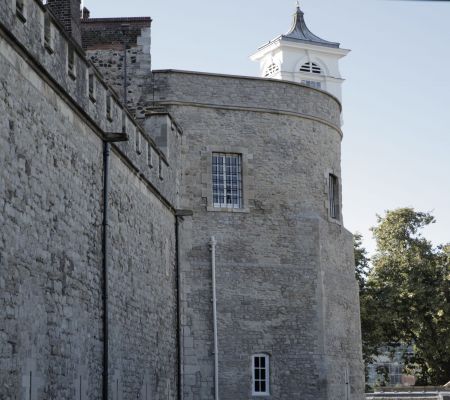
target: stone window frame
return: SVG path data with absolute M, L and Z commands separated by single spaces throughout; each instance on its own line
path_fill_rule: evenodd
M 70 78 L 74 80 L 75 80 L 77 76 L 76 65 L 76 61 L 77 57 L 76 56 L 76 52 L 74 46 L 70 43 L 68 42 L 66 46 L 67 50 L 67 56 L 66 60 L 67 64 L 67 72 Z
M 154 166 L 154 151 L 150 142 L 148 140 L 147 142 L 147 163 L 148 167 L 152 169 Z
M 93 70 L 88 70 L 88 80 L 87 78 L 88 86 L 88 91 L 90 102 L 91 100 L 94 104 L 96 101 L 96 87 L 97 85 L 96 78 L 95 74 Z
M 342 227 L 342 192 L 341 177 L 337 170 L 331 169 L 324 172 L 324 192 L 326 196 L 325 205 L 328 221 L 336 224 Z M 337 178 L 338 194 L 337 193 L 338 210 L 338 214 L 337 218 L 333 217 L 331 212 L 330 205 L 330 176 L 333 176 Z
M 253 184 L 253 154 L 249 153 L 247 148 L 236 146 L 222 145 L 224 146 L 207 146 L 201 153 L 201 170 L 202 198 L 206 199 L 206 210 L 212 212 L 250 213 L 250 204 L 254 197 Z M 242 166 L 242 208 L 224 208 L 214 207 L 213 200 L 212 157 L 212 153 L 231 153 L 240 154 Z
M 140 129 L 135 128 L 135 150 L 138 155 L 140 155 L 142 152 L 142 136 L 140 131 L 138 130 Z
M 16 16 L 22 23 L 25 23 L 27 20 L 27 1 L 25 0 L 15 0 L 15 4 Z
M 252 396 L 257 397 L 270 397 L 270 388 L 271 384 L 270 379 L 271 375 L 270 372 L 270 360 L 271 356 L 267 353 L 255 353 L 257 354 L 252 354 L 251 359 L 252 383 L 251 381 L 252 386 L 251 390 Z M 265 374 L 264 379 L 259 378 L 258 380 L 265 383 L 266 387 L 264 392 L 257 392 L 255 389 L 255 384 L 257 379 L 255 375 L 255 370 L 256 372 L 257 367 L 255 365 L 255 361 L 257 358 L 265 360 L 265 367 L 264 365 Z
M 105 102 L 105 106 L 106 110 L 105 109 L 106 116 L 108 121 L 111 122 L 113 121 L 113 103 L 112 94 L 107 91 L 106 94 Z
M 44 19 L 43 40 L 44 47 L 50 55 L 54 53 L 54 30 L 52 21 L 49 12 L 47 11 L 44 15 Z
M 158 172 L 159 178 L 161 181 L 164 180 L 163 162 L 163 161 L 160 155 L 159 157 L 158 164 Z
M 213 206 L 220 208 L 230 208 L 239 209 L 243 207 L 242 173 L 242 156 L 238 153 L 231 153 L 213 152 L 212 155 L 213 170 L 212 174 L 213 180 Z M 215 176 L 214 171 L 214 166 L 217 166 L 216 177 L 223 179 L 223 190 L 220 192 L 214 190 L 219 188 L 214 185 Z M 227 173 L 227 165 L 232 166 L 234 164 L 236 168 L 233 174 L 233 169 Z M 229 191 L 231 191 L 231 203 L 228 203 L 228 199 L 227 199 Z M 231 178 L 235 178 L 228 182 L 228 176 Z M 237 191 L 235 195 L 232 194 L 233 190 Z M 219 159 L 223 160 L 219 165 Z M 218 201 L 214 201 L 216 197 L 218 197 Z M 219 200 L 222 199 L 223 203 Z

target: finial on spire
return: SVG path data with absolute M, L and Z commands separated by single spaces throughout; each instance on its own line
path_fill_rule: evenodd
M 298 0 L 296 1 L 296 5 L 297 9 L 300 9 L 300 1 Z

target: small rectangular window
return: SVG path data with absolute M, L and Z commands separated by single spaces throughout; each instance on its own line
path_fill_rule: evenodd
M 106 97 L 106 115 L 108 120 L 111 121 L 112 121 L 112 99 L 110 94 L 107 94 Z
M 159 157 L 159 176 L 160 180 L 163 180 L 164 179 L 163 168 L 163 163 L 161 157 Z
M 44 46 L 49 53 L 53 53 L 52 27 L 51 20 L 51 19 L 48 12 L 46 12 L 44 18 Z
M 147 145 L 147 163 L 150 168 L 153 168 L 154 164 L 153 163 L 153 152 L 152 147 L 149 142 Z
M 141 144 L 141 134 L 139 130 L 137 129 L 136 128 L 135 135 L 135 149 L 138 154 L 141 154 L 141 149 L 142 151 Z
M 75 52 L 73 47 L 69 44 L 68 45 L 68 54 L 67 61 L 68 71 L 68 75 L 73 79 L 77 78 L 76 77 L 75 64 Z
M 26 22 L 25 11 L 25 0 L 16 0 L 16 15 L 20 21 L 21 20 L 22 22 Z
M 269 355 L 265 354 L 257 354 L 252 356 L 252 395 L 257 396 L 267 396 L 270 394 L 269 387 L 270 382 L 269 375 Z
M 329 176 L 329 203 L 330 217 L 334 219 L 339 219 L 339 183 L 338 179 L 335 175 L 331 174 Z
M 243 199 L 242 192 L 242 158 L 240 154 L 222 153 L 213 153 L 212 160 L 213 199 L 213 203 L 214 207 L 225 208 L 242 208 Z
M 89 72 L 88 81 L 89 96 L 90 100 L 94 102 L 96 101 L 95 92 L 95 76 L 93 72 Z
M 302 80 L 301 83 L 307 86 L 318 89 L 321 89 L 321 82 L 308 80 Z

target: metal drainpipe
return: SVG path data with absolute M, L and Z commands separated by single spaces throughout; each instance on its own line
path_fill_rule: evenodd
M 215 400 L 219 400 L 219 380 L 218 347 L 217 317 L 217 307 L 216 284 L 216 245 L 217 243 L 213 235 L 210 242 L 211 255 L 212 277 L 213 304 L 213 318 L 214 340 L 214 376 L 215 396 Z
M 179 223 L 180 225 L 179 218 L 180 218 L 177 214 L 175 217 L 175 221 L 176 261 L 176 294 L 177 310 L 176 314 L 177 320 L 177 355 L 178 359 L 177 380 L 177 396 L 178 400 L 182 399 L 182 361 L 181 338 L 182 333 L 181 324 L 181 314 L 180 309 L 181 305 L 180 292 L 180 273 L 179 244 Z
M 108 220 L 109 180 L 109 165 L 110 145 L 108 142 L 104 142 L 103 147 L 103 221 L 102 244 L 103 266 L 103 340 L 103 374 L 102 378 L 103 386 L 103 400 L 108 400 L 109 354 L 109 321 L 108 298 Z
M 176 242 L 175 246 L 176 256 L 176 293 L 177 313 L 176 311 L 178 333 L 177 331 L 177 354 L 178 360 L 177 383 L 177 395 L 178 400 L 183 400 L 183 395 L 182 384 L 183 386 L 182 373 L 183 358 L 182 349 L 182 333 L 181 310 L 181 297 L 180 293 L 181 289 L 180 264 L 180 237 L 179 232 L 180 224 L 183 220 L 183 217 L 192 216 L 193 212 L 190 210 L 176 210 L 175 215 L 175 238 Z

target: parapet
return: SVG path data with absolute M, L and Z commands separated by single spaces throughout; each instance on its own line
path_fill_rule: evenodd
M 294 82 L 272 79 L 176 70 L 154 70 L 154 102 L 160 106 L 164 106 L 172 104 L 181 104 L 248 111 L 255 111 L 277 114 L 295 115 L 326 124 L 333 128 L 341 135 L 340 123 L 341 105 L 338 99 L 327 92 Z

